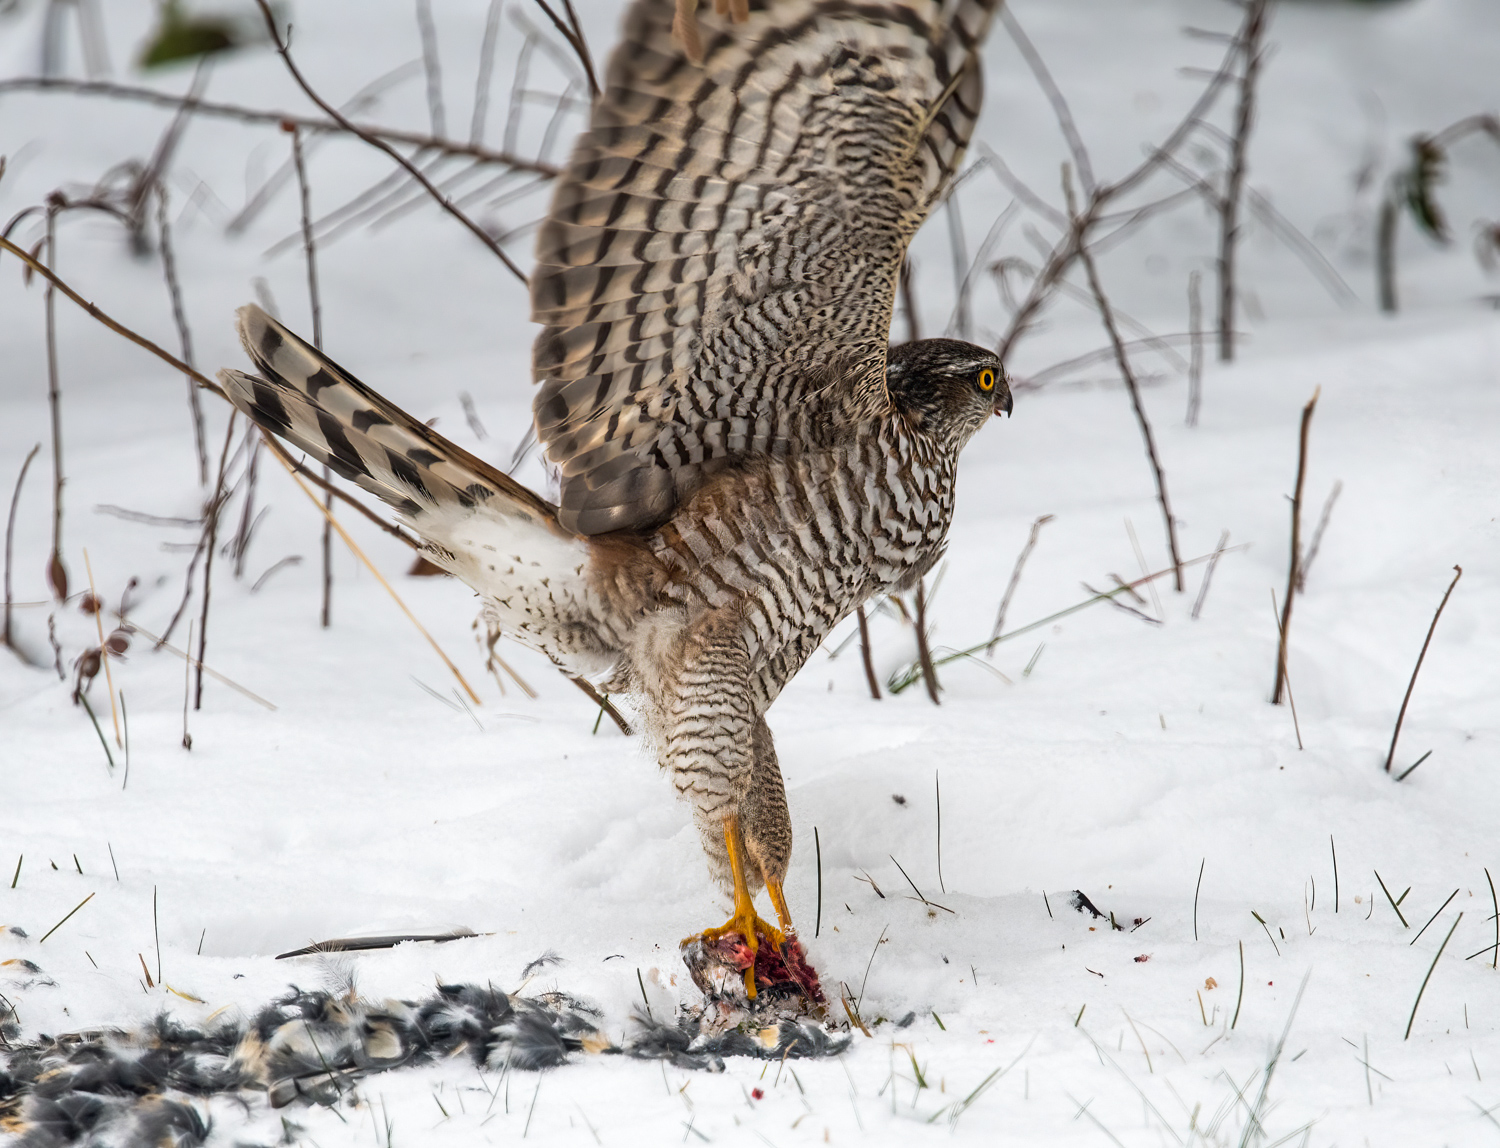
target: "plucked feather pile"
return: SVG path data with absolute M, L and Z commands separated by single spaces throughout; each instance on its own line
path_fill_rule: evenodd
M 601 1012 L 561 991 L 529 999 L 474 985 L 444 985 L 425 1001 L 369 1001 L 355 995 L 293 989 L 248 1020 L 225 1019 L 213 1027 L 189 1027 L 163 1014 L 139 1031 L 91 1030 L 19 1043 L 16 1024 L 0 1025 L 0 1132 L 16 1135 L 17 1148 L 63 1148 L 70 1145 L 109 1145 L 120 1148 L 187 1148 L 204 1143 L 210 1133 L 210 1117 L 192 1101 L 216 1095 L 262 1093 L 273 1109 L 297 1103 L 338 1104 L 367 1074 L 460 1056 L 495 1071 L 555 1069 L 577 1054 L 611 1054 L 670 1061 L 677 1068 L 722 1071 L 726 1055 L 778 1059 L 838 1055 L 849 1040 L 788 1018 L 756 1031 L 705 1032 L 690 1015 L 669 1023 L 638 1017 L 623 1043 L 617 1044 L 601 1031 Z

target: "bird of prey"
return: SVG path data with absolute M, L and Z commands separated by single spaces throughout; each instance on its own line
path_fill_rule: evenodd
M 632 0 L 589 126 L 578 140 L 539 236 L 530 290 L 534 321 L 535 430 L 561 486 L 555 506 L 401 411 L 253 305 L 239 311 L 239 332 L 257 373 L 221 372 L 231 400 L 257 422 L 386 502 L 420 537 L 428 557 L 481 594 L 488 617 L 508 635 L 638 704 L 661 766 L 692 810 L 712 872 L 734 897 L 733 917 L 701 938 L 741 934 L 753 955 L 761 937 L 783 947 L 793 926 L 782 888 L 792 849 L 791 824 L 766 710 L 832 628 L 871 596 L 911 589 L 941 556 L 953 511 L 958 453 L 990 417 L 1012 409 L 1003 365 L 990 349 L 943 338 L 889 346 L 894 299 L 907 244 L 949 185 L 980 110 L 980 48 L 998 0 L 735 0 L 742 22 L 705 9 L 696 13 L 699 52 L 682 44 L 676 0 Z M 781 928 L 759 919 L 752 898 L 764 886 Z

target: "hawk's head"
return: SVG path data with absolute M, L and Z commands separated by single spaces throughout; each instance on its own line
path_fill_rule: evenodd
M 887 383 L 894 402 L 916 429 L 959 450 L 991 415 L 1011 414 L 1012 396 L 1001 362 L 991 350 L 970 343 L 948 339 L 926 339 L 892 347 L 888 356 Z

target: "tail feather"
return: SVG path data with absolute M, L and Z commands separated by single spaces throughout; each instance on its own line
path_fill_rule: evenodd
M 486 611 L 509 635 L 579 672 L 597 672 L 611 667 L 619 653 L 601 631 L 590 595 L 590 543 L 559 525 L 555 507 L 493 467 L 456 446 L 374 392 L 252 304 L 239 310 L 239 334 L 259 373 L 224 370 L 218 374 L 232 403 L 265 430 L 288 441 L 388 504 L 422 537 L 424 553 L 484 596 Z
M 218 375 L 235 405 L 262 427 L 312 455 L 343 477 L 391 505 L 421 532 L 421 518 L 439 511 L 466 511 L 500 496 L 507 515 L 519 515 L 569 537 L 557 524 L 555 507 L 498 470 L 449 441 L 371 390 L 253 304 L 238 310 L 238 328 L 243 345 L 258 369 L 259 376 L 226 369 Z

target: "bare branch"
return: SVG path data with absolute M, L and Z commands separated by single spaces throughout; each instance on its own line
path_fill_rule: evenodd
M 422 48 L 422 56 L 426 81 L 426 90 L 432 134 L 437 137 L 446 137 L 446 119 L 442 91 L 442 75 L 436 37 L 436 32 L 431 9 L 431 0 L 416 0 L 416 16 Z
M 197 114 L 274 126 L 290 121 L 308 132 L 353 134 L 364 140 L 410 145 L 448 155 L 469 156 L 486 163 L 502 164 L 552 178 L 559 176 L 563 170 L 558 166 L 483 147 L 476 144 L 436 138 L 428 134 L 370 125 L 356 125 L 341 114 L 327 118 L 299 116 L 280 111 L 256 109 L 231 104 L 200 101 L 194 106 Z M 50 91 L 132 100 L 168 107 L 181 107 L 186 101 L 184 97 L 149 89 L 116 84 L 33 77 L 0 81 L 0 96 L 9 91 Z
M 268 0 L 256 0 L 277 51 L 293 78 L 312 102 L 338 125 L 380 150 L 408 171 L 438 203 L 461 223 L 498 257 L 523 285 L 527 283 L 527 277 L 494 238 L 434 187 L 420 170 L 387 142 L 354 125 L 335 108 L 326 102 L 305 79 L 292 57 L 287 43 L 278 28 Z
M 1003 5 L 999 15 L 1008 32 L 1050 103 L 1070 152 L 1086 198 L 1092 198 L 1097 188 L 1089 156 L 1066 100 L 1035 47 L 1022 29 L 1009 5 Z
M 597 99 L 601 92 L 596 76 L 592 58 L 578 22 L 571 0 L 563 0 L 570 20 L 565 23 L 545 0 L 535 0 L 538 5 L 571 47 L 582 66 L 588 83 L 591 98 Z
M 158 183 L 156 190 L 159 249 L 166 283 L 184 360 L 192 366 L 193 356 L 191 332 L 186 316 L 171 237 L 167 190 L 164 183 Z M 203 413 L 197 387 L 190 376 L 186 380 L 198 462 L 200 488 L 208 483 L 208 458 Z
M 1262 44 L 1266 23 L 1268 0 L 1248 0 L 1244 22 L 1233 47 L 1242 60 L 1234 133 L 1231 141 L 1224 193 L 1220 200 L 1219 303 L 1217 320 L 1219 356 L 1222 361 L 1232 361 L 1234 357 L 1235 276 L 1240 204 L 1246 169 L 1246 153 L 1255 110 L 1256 84 L 1263 59 Z
M 1092 256 L 1086 244 L 1079 244 L 1078 249 L 1106 331 L 1114 348 L 1117 364 L 1130 395 L 1155 479 L 1174 571 L 1175 588 L 1180 592 L 1184 589 L 1181 560 L 1177 543 L 1175 523 L 1170 506 L 1164 473 L 1157 452 L 1151 427 L 1143 406 L 1138 386 L 1122 339 Z M 1070 214 L 1074 214 L 1074 196 L 1070 178 L 1065 170 L 1063 187 Z M 1079 234 L 1082 229 L 1075 214 L 1074 233 Z

